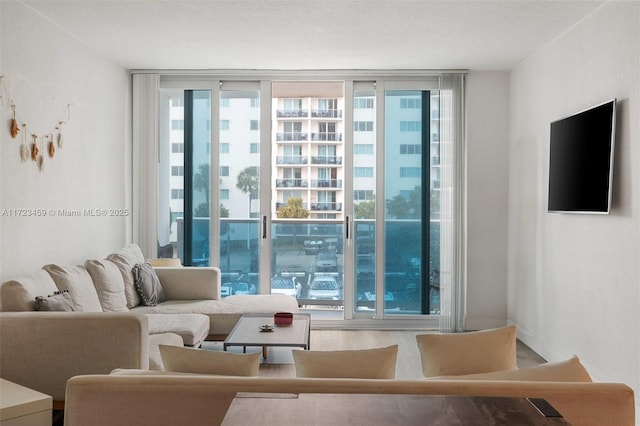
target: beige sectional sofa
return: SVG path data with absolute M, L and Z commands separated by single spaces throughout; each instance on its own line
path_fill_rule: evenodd
M 103 259 L 89 259 L 83 265 L 65 266 L 51 265 L 0 284 L 0 367 L 2 377 L 52 396 L 57 400 L 63 399 L 66 380 L 74 375 L 108 373 L 115 368 L 162 368 L 157 351 L 157 344 L 181 344 L 198 347 L 203 340 L 217 338 L 228 334 L 243 313 L 272 313 L 280 311 L 296 312 L 298 308 L 296 298 L 283 295 L 239 295 L 220 300 L 220 269 L 215 267 L 155 267 L 166 300 L 155 306 L 144 306 L 136 293 L 132 268 L 137 264 L 145 263 L 145 259 L 137 245 L 129 245 Z M 36 297 L 42 297 L 47 301 L 56 299 L 47 297 L 60 290 L 68 290 L 74 312 L 37 312 Z
M 95 375 L 74 377 L 68 382 L 65 411 L 65 426 L 130 424 L 156 426 L 183 424 L 194 425 L 219 425 L 237 392 L 298 393 L 384 393 L 521 397 L 543 398 L 550 402 L 572 426 L 600 426 L 604 425 L 633 426 L 635 422 L 634 390 L 623 384 L 579 382 L 493 381 L 477 380 L 398 380 L 238 377 L 195 375 L 180 375 L 173 373 L 146 375 L 133 372 L 121 372 L 113 375 Z M 304 424 L 305 413 L 300 413 L 300 424 Z
M 145 263 L 145 258 L 137 246 L 132 244 L 102 259 L 89 259 L 82 265 L 70 266 L 47 265 L 42 269 L 5 282 L 0 285 L 0 311 L 34 311 L 36 307 L 35 299 L 39 296 L 46 297 L 60 290 L 68 290 L 77 312 L 137 312 L 149 315 L 149 330 L 151 334 L 174 332 L 181 335 L 186 345 L 199 346 L 203 339 L 227 335 L 243 313 L 271 313 L 280 311 L 297 312 L 299 307 L 295 298 L 281 294 L 267 295 L 234 295 L 221 300 L 220 291 L 220 269 L 216 267 L 154 267 L 164 293 L 165 301 L 154 306 L 144 306 L 134 284 L 133 268 L 137 264 Z M 207 329 L 203 315 L 207 316 L 209 321 Z

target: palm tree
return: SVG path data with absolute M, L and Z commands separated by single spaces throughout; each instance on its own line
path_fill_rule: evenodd
M 237 182 L 236 186 L 244 193 L 248 194 L 249 198 L 249 204 L 248 215 L 251 216 L 251 202 L 253 198 L 257 197 L 259 185 L 258 167 L 251 166 L 246 168 L 239 173 L 237 177 Z
M 200 190 L 204 191 L 206 205 L 209 206 L 210 186 L 210 168 L 208 163 L 204 163 L 199 165 L 197 173 L 193 177 L 193 182 L 192 184 L 194 189 L 199 191 Z
M 286 205 L 279 207 L 277 211 L 277 218 L 309 218 L 309 210 L 305 209 L 303 206 L 302 198 L 296 197 L 289 197 L 287 201 Z
M 303 207 L 303 202 L 302 198 L 298 197 L 291 197 L 286 200 L 286 204 L 278 208 L 277 213 L 277 218 L 300 218 L 304 219 L 309 217 L 310 211 Z M 293 224 L 293 231 L 292 242 L 295 246 L 297 238 L 297 232 L 299 224 Z

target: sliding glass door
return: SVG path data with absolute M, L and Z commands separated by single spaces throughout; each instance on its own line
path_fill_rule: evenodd
M 343 208 L 345 171 L 342 162 L 344 151 L 344 126 L 343 115 L 345 94 L 343 82 L 321 81 L 304 82 L 296 81 L 277 81 L 272 83 L 272 130 L 275 136 L 271 142 L 271 160 L 270 168 L 272 176 L 271 203 L 268 217 L 271 223 L 270 247 L 274 266 L 271 276 L 271 292 L 295 295 L 300 306 L 313 312 L 316 317 L 329 320 L 344 319 L 345 290 L 343 254 L 345 213 Z
M 179 257 L 184 265 L 219 266 L 222 271 L 222 295 L 281 293 L 296 297 L 300 308 L 312 312 L 318 320 L 354 320 L 358 325 L 383 320 L 406 322 L 440 313 L 440 105 L 438 79 L 415 81 L 378 79 L 373 81 L 311 80 L 212 81 L 179 88 L 175 80 L 161 89 L 159 130 L 158 219 L 158 257 Z
M 382 84 L 358 83 L 354 85 L 353 112 L 353 176 L 354 272 L 355 293 L 354 317 L 366 317 L 373 314 L 378 318 L 404 317 L 439 313 L 439 236 L 438 229 L 439 169 L 438 154 L 439 150 L 438 121 L 439 98 L 437 88 L 423 83 L 385 82 L 383 89 Z
M 159 109 L 161 118 L 159 133 L 158 216 L 158 257 L 178 257 L 183 265 L 206 266 L 211 265 L 210 252 L 210 201 L 211 100 L 211 92 L 207 90 L 180 90 L 168 89 L 162 91 Z
M 423 90 L 385 90 L 385 191 L 384 278 L 385 312 L 389 314 L 426 314 L 437 313 L 439 309 L 439 282 L 438 278 L 439 262 L 439 225 L 437 217 L 432 217 L 439 195 L 439 185 L 437 157 L 439 136 L 437 123 L 438 99 L 437 91 Z

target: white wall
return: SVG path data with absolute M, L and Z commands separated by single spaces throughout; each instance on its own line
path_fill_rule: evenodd
M 465 330 L 475 330 L 507 325 L 507 218 L 508 158 L 509 72 L 469 72 L 466 97 L 467 107 L 467 273 Z
M 548 360 L 557 360 L 577 354 L 595 379 L 605 381 L 620 381 L 631 385 L 638 395 L 639 374 L 640 296 L 640 197 L 639 193 L 640 139 L 639 119 L 640 81 L 640 2 L 608 2 L 548 45 L 515 67 L 511 75 L 509 169 L 508 313 L 510 319 L 519 326 L 519 336 Z M 546 213 L 547 202 L 549 126 L 551 121 L 615 97 L 619 100 L 614 178 L 613 209 L 609 216 Z
M 125 158 L 130 143 L 128 118 L 130 85 L 127 71 L 103 58 L 20 2 L 1 2 L 1 61 L 3 96 L 0 102 L 3 125 L 0 132 L 1 195 L 0 200 L 0 279 L 5 280 L 40 267 L 47 263 L 74 264 L 90 257 L 102 257 L 125 244 L 129 230 L 129 217 L 54 217 L 51 210 L 116 209 L 130 208 L 130 191 L 124 184 L 131 171 Z M 52 160 L 46 156 L 44 172 L 40 172 L 34 162 L 22 163 L 19 156 L 20 135 L 16 140 L 9 137 L 8 124 L 11 114 L 10 99 L 15 101 L 19 123 L 27 123 L 27 132 L 40 135 L 53 132 L 59 119 L 67 120 L 67 104 L 72 103 L 69 122 L 63 126 L 64 144 Z M 16 217 L 13 209 L 44 209 L 46 217 Z

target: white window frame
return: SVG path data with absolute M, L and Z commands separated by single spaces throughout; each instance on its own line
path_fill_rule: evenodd
M 427 86 L 431 89 L 438 88 L 444 76 L 466 74 L 466 71 L 432 71 L 428 70 L 396 71 L 367 71 L 366 75 L 358 71 L 281 71 L 272 73 L 244 70 L 232 71 L 207 71 L 178 74 L 174 71 L 154 71 L 158 87 L 174 86 L 187 89 L 210 88 L 212 99 L 219 99 L 219 84 L 223 81 L 242 83 L 247 81 L 254 82 L 260 87 L 261 127 L 261 138 L 260 142 L 261 164 L 268 164 L 271 129 L 271 82 L 283 80 L 326 80 L 333 81 L 340 80 L 345 82 L 344 133 L 345 152 L 352 152 L 353 121 L 353 90 L 361 81 L 369 84 L 374 83 L 376 90 L 376 127 L 376 152 L 383 152 L 384 130 L 384 90 L 421 90 L 420 85 Z M 153 131 L 145 133 L 153 119 L 147 122 L 136 120 L 136 116 L 145 115 L 145 103 L 153 108 L 154 103 L 146 100 L 158 95 L 151 90 L 139 90 L 140 84 L 134 79 L 134 146 L 132 150 L 132 160 L 134 164 L 152 156 L 140 154 L 149 148 L 143 144 L 153 140 Z M 454 216 L 456 233 L 451 244 L 457 244 L 454 251 L 465 252 L 462 213 L 458 213 L 464 206 L 464 164 L 455 163 L 456 178 L 459 182 L 454 195 Z M 137 236 L 142 235 L 141 244 L 151 249 L 152 245 L 147 243 L 153 241 L 152 222 L 148 224 L 145 236 L 136 231 L 146 212 L 142 211 L 134 217 L 133 240 L 138 240 Z M 154 186 L 137 185 L 141 173 L 133 166 L 133 206 L 140 205 L 144 193 Z M 464 288 L 464 263 L 456 260 L 455 270 L 452 274 L 458 287 Z M 383 173 L 376 173 L 376 198 L 384 199 L 383 184 Z M 460 126 L 456 129 L 459 134 L 460 145 L 457 149 L 456 160 L 464 158 L 460 152 L 464 150 L 464 128 Z M 219 197 L 217 178 L 212 177 L 212 189 L 211 205 L 217 205 Z M 212 105 L 212 122 L 220 122 L 220 106 L 217 102 Z M 212 171 L 219 167 L 217 149 L 212 148 Z M 376 206 L 376 217 L 384 218 L 384 204 L 379 202 Z M 384 158 L 378 154 L 376 158 L 376 169 L 384 171 Z M 353 211 L 353 200 L 345 197 L 345 214 Z M 267 197 L 261 196 L 261 211 L 268 211 L 268 193 Z M 345 156 L 344 165 L 347 169 L 353 165 L 352 154 Z M 260 171 L 262 180 L 269 179 L 270 172 L 263 166 Z M 220 140 L 218 129 L 212 129 L 212 141 Z M 267 253 L 261 251 L 261 264 L 268 263 Z M 377 233 L 376 244 L 383 243 L 383 233 Z M 219 248 L 212 247 L 211 257 L 215 259 Z M 146 71 L 133 71 L 134 76 L 150 73 Z M 381 257 L 377 262 L 377 268 L 382 268 Z M 350 184 L 346 182 L 344 190 L 348 193 Z M 349 271 L 345 267 L 345 281 Z M 384 298 L 378 298 L 381 306 Z M 464 88 L 464 78 L 460 87 Z M 269 190 L 263 187 L 260 192 Z M 463 112 L 458 115 L 464 119 Z M 148 92 L 152 95 L 145 99 Z M 144 138 L 138 139 L 140 133 Z

